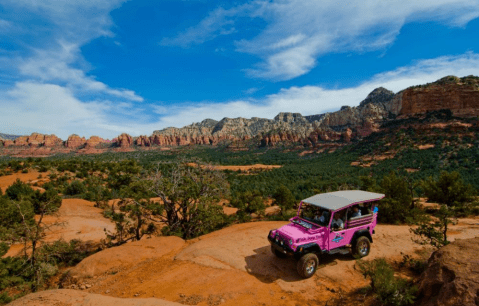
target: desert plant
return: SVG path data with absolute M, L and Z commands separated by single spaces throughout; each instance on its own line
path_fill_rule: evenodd
M 464 183 L 459 173 L 455 171 L 451 172 L 443 171 L 437 181 L 430 177 L 423 182 L 422 185 L 424 192 L 429 201 L 445 204 L 449 206 L 453 206 L 459 203 L 467 202 L 471 200 L 473 192 L 472 186 Z
M 231 204 L 234 207 L 238 208 L 237 215 L 240 221 L 249 221 L 251 213 L 254 213 L 260 215 L 264 215 L 265 206 L 263 197 L 259 191 L 255 190 L 251 191 L 247 191 L 238 195 L 238 196 L 232 199 Z
M 277 188 L 277 189 L 273 196 L 274 200 L 274 204 L 278 205 L 281 209 L 281 214 L 284 215 L 288 210 L 293 208 L 296 202 L 296 201 L 291 192 L 286 186 L 282 185 Z
M 360 270 L 365 277 L 369 277 L 371 282 L 370 286 L 370 290 L 381 304 L 386 305 L 394 305 L 396 306 L 409 305 L 414 303 L 415 295 L 417 291 L 416 287 L 406 280 L 401 278 L 395 277 L 393 268 L 388 264 L 384 258 L 380 258 L 369 262 L 359 260 L 358 263 Z
M 453 211 L 445 205 L 441 205 L 437 211 L 435 220 L 425 220 L 420 222 L 418 227 L 413 229 L 411 227 L 410 231 L 419 237 L 413 238 L 415 242 L 423 245 L 428 244 L 437 248 L 439 248 L 449 243 L 447 237 L 448 225 L 452 223 Z

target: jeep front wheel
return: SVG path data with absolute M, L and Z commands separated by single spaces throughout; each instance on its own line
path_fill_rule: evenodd
M 276 257 L 281 258 L 285 258 L 287 255 L 281 252 L 274 248 L 274 246 L 271 246 L 271 251 Z
M 368 255 L 370 251 L 370 242 L 368 238 L 364 236 L 362 236 L 357 239 L 353 249 L 353 254 L 354 258 L 360 258 L 364 257 Z
M 309 278 L 314 275 L 318 266 L 319 261 L 317 256 L 313 253 L 309 253 L 301 257 L 297 264 L 297 270 L 300 276 L 304 278 Z

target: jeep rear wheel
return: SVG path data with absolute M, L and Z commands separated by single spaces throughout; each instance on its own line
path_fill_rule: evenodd
M 313 253 L 309 253 L 301 257 L 297 264 L 297 270 L 300 276 L 304 278 L 309 278 L 314 275 L 318 266 L 319 261 L 317 256 Z
M 276 247 L 272 246 L 271 247 L 271 251 L 276 257 L 281 258 L 285 258 L 287 255 L 281 252 L 274 248 Z
M 362 236 L 357 239 L 355 244 L 353 248 L 353 254 L 354 258 L 360 258 L 364 257 L 368 255 L 370 251 L 370 242 L 368 238 L 364 236 Z

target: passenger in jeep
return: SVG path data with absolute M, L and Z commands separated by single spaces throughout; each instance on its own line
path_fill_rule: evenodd
M 331 228 L 335 230 L 339 230 L 343 229 L 344 225 L 343 221 L 338 213 L 335 213 L 333 219 L 332 223 L 331 224 Z
M 357 217 L 361 216 L 361 211 L 359 210 L 359 206 L 353 206 L 352 213 L 350 217 L 351 218 Z
M 322 211 L 322 214 L 320 210 L 317 210 L 315 214 L 315 216 L 313 220 L 318 224 L 324 224 L 328 222 L 329 220 L 329 212 L 326 210 Z

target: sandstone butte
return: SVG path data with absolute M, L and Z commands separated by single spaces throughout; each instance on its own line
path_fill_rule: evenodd
M 433 83 L 410 87 L 395 94 L 391 91 L 381 87 L 374 90 L 356 107 L 343 106 L 339 111 L 323 114 L 304 116 L 298 113 L 279 113 L 273 120 L 255 117 L 249 119 L 243 118 L 224 118 L 219 121 L 208 119 L 180 128 L 171 127 L 154 131 L 151 136 L 142 135 L 136 138 L 124 133 L 110 142 L 93 135 L 89 140 L 73 134 L 64 142 L 54 135 L 46 135 L 35 133 L 29 136 L 21 136 L 13 140 L 0 139 L 1 154 L 6 155 L 14 151 L 13 147 L 51 147 L 53 153 L 62 147 L 72 151 L 83 149 L 92 149 L 102 144 L 109 143 L 110 148 L 119 147 L 124 150 L 133 147 L 161 147 L 195 145 L 216 145 L 225 141 L 237 148 L 248 148 L 239 142 L 247 143 L 257 146 L 274 146 L 279 143 L 296 143 L 304 147 L 315 147 L 329 143 L 347 143 L 355 139 L 360 139 L 379 130 L 382 123 L 393 118 L 406 118 L 444 109 L 449 109 L 455 117 L 477 116 L 479 112 L 479 77 L 470 76 L 461 78 L 453 76 L 447 76 Z

